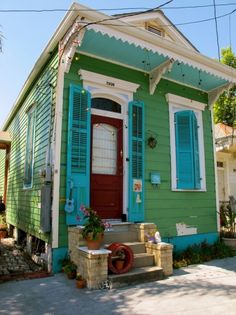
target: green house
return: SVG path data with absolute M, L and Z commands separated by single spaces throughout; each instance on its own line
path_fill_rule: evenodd
M 160 10 L 138 14 L 126 14 L 110 16 L 87 8 L 79 4 L 73 4 L 35 65 L 23 87 L 0 133 L 0 192 L 4 197 L 7 208 L 7 221 L 16 237 L 27 242 L 33 252 L 39 250 L 46 258 L 49 268 L 58 271 L 58 262 L 68 250 L 68 227 L 83 225 L 83 215 L 80 209 L 82 205 L 93 207 L 105 221 L 152 222 L 156 224 L 163 240 L 174 245 L 176 250 L 180 250 L 191 244 L 205 240 L 211 244 L 218 238 L 218 228 L 214 149 L 212 130 L 212 106 L 222 92 L 236 83 L 236 71 L 202 55 L 196 49 Z

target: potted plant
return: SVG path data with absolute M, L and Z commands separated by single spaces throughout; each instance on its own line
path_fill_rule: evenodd
M 76 277 L 77 266 L 71 261 L 68 262 L 70 263 L 67 263 L 64 267 L 64 273 L 67 275 L 68 279 L 75 279 Z
M 236 250 L 236 212 L 232 204 L 228 203 L 230 204 L 222 204 L 220 207 L 220 214 L 221 232 L 221 236 L 224 243 L 229 246 L 233 249 Z
M 123 269 L 124 267 L 125 262 L 125 258 L 126 256 L 124 251 L 122 250 L 118 250 L 116 254 L 117 256 L 115 260 L 115 268 L 119 271 Z
M 7 235 L 7 228 L 6 217 L 5 213 L 1 213 L 0 216 L 0 239 L 3 238 L 5 238 Z
M 79 272 L 78 274 L 77 272 L 76 279 L 76 284 L 77 288 L 85 288 L 86 286 L 86 281 Z
M 107 223 L 102 221 L 102 220 L 93 209 L 82 206 L 80 209 L 83 212 L 85 221 L 86 222 L 83 229 L 82 234 L 83 237 L 87 242 L 88 249 L 96 250 L 100 248 L 103 240 L 104 232 L 107 226 Z
M 59 260 L 60 265 L 61 264 L 62 269 L 61 269 L 63 273 L 64 271 L 64 267 L 68 264 L 70 263 L 70 259 L 69 255 L 65 255 L 65 257 L 64 258 Z

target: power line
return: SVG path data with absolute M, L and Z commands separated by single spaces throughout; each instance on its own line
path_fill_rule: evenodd
M 136 10 L 153 10 L 152 8 L 146 7 L 122 7 L 120 8 L 110 8 L 90 9 L 65 9 L 61 8 L 47 9 L 0 9 L 0 13 L 38 13 L 57 12 L 75 12 L 79 11 L 79 12 L 100 11 L 115 11 Z M 175 10 L 182 9 L 189 9 L 206 8 L 213 7 L 215 6 L 211 4 L 207 4 L 209 5 L 204 5 L 184 6 L 172 6 L 163 8 L 166 10 L 168 10 L 177 9 Z M 220 7 L 235 6 L 236 2 L 234 3 L 229 3 L 226 4 L 224 3 L 214 5 L 217 7 Z
M 217 42 L 218 56 L 219 62 L 220 60 L 220 52 L 219 37 L 218 26 L 216 14 L 217 14 L 216 11 L 216 5 L 215 0 L 213 0 L 214 10 L 214 18 L 215 22 L 216 34 Z
M 110 23 L 103 23 L 106 21 L 111 21 L 123 18 L 119 16 L 115 16 L 104 20 L 93 22 L 90 23 L 95 24 L 100 24 L 110 26 L 126 27 L 135 28 L 140 28 L 136 25 L 128 24 L 123 25 Z M 211 21 L 215 20 L 215 17 L 210 17 L 212 18 L 209 18 L 198 20 L 186 22 L 177 23 L 167 24 L 160 24 L 158 25 L 162 27 L 171 26 L 181 26 L 185 25 L 196 24 Z M 232 10 L 232 11 L 222 15 L 216 16 L 216 19 L 220 19 L 231 15 L 236 12 L 236 9 Z M 131 14 L 133 15 L 127 15 L 130 16 L 139 15 L 136 13 Z M 80 21 L 80 23 L 84 23 L 86 24 L 88 23 L 84 21 Z M 140 12 L 140 14 L 144 13 L 145 12 Z M 153 10 L 155 10 L 154 8 Z
M 90 25 L 99 24 L 103 24 L 104 26 L 103 22 L 117 20 L 121 18 L 120 15 L 116 15 L 118 16 L 113 16 L 100 20 L 89 22 L 86 23 L 80 30 L 80 31 L 84 28 Z M 140 15 L 146 13 L 150 13 L 155 11 L 165 6 L 165 5 L 170 3 L 174 1 L 172 0 L 170 0 L 162 4 L 157 7 L 149 9 L 145 11 L 135 12 L 128 15 L 130 17 Z
M 85 11 L 90 11 L 111 10 L 120 10 L 123 8 L 118 8 L 120 9 L 109 9 L 87 10 L 77 10 L 55 9 L 50 9 L 34 10 L 28 9 L 30 10 L 0 10 L 0 13 L 6 12 L 15 13 L 30 13 L 34 12 L 38 13 L 47 12 L 55 12 L 59 11 L 63 12 L 78 11 L 78 12 Z M 216 19 L 220 19 L 227 16 L 232 15 L 235 11 L 236 13 L 236 9 L 235 9 L 230 12 L 214 17 L 199 20 L 193 21 L 176 23 L 168 24 L 162 24 L 159 26 L 181 26 L 185 25 L 196 24 L 211 21 Z M 136 12 L 130 13 L 128 16 L 138 15 L 141 14 L 154 11 L 159 9 L 162 6 L 159 6 L 159 7 L 151 9 L 145 10 L 147 11 Z M 213 7 L 213 5 L 207 5 L 203 6 L 181 7 L 175 7 L 178 8 L 186 8 L 207 7 Z M 98 22 L 102 22 L 106 20 L 114 20 L 119 19 L 122 17 L 119 15 L 116 16 L 111 18 L 104 19 L 103 21 Z M 101 23 L 104 25 L 118 26 L 122 27 L 123 26 L 109 23 L 110 24 Z M 131 27 L 138 28 L 136 25 L 124 25 L 123 27 Z M 222 6 L 227 4 L 219 4 L 215 7 L 222 5 Z M 168 9 L 173 7 L 166 7 L 163 9 Z M 229 4 L 227 5 L 236 5 L 236 3 Z M 169 1 L 167 2 L 169 3 L 173 1 L 173 0 Z M 138 8 L 134 8 L 132 9 L 136 9 Z M 94 22 L 91 23 L 94 24 Z M 163 6 L 166 4 L 162 5 Z

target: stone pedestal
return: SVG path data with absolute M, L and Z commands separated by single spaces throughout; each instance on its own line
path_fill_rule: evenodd
M 165 276 L 168 276 L 173 274 L 173 245 L 167 243 L 161 242 L 162 243 L 155 244 L 151 243 L 147 243 L 145 244 L 146 248 L 146 252 L 154 255 L 154 259 L 155 265 L 161 267 Z
M 154 236 L 157 229 L 156 225 L 153 223 L 136 223 L 133 228 L 136 229 L 138 237 L 138 241 L 141 242 L 146 242 L 147 240 L 147 236 L 145 235 L 150 235 Z
M 108 274 L 108 255 L 112 252 L 110 251 L 105 249 L 95 250 L 90 250 L 89 251 L 87 247 L 77 247 L 78 255 L 79 258 L 78 271 L 87 282 L 87 287 L 90 289 L 99 289 L 101 284 L 106 280 L 107 280 Z
M 79 227 L 69 227 L 68 230 L 68 247 L 70 258 L 78 267 L 79 262 L 78 251 L 78 247 L 84 246 L 86 245 L 84 240 L 82 236 L 82 232 L 83 228 L 78 226 Z

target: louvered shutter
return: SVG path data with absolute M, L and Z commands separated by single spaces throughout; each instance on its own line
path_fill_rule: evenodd
M 70 213 L 67 213 L 67 224 L 70 225 L 83 224 L 83 216 L 80 210 L 81 205 L 89 206 L 90 196 L 89 197 L 90 187 L 90 143 L 91 107 L 91 98 L 89 92 L 79 86 L 71 85 L 70 87 L 69 104 L 68 127 L 67 159 L 67 182 L 66 193 L 67 199 L 71 198 L 70 193 L 72 187 L 74 206 L 74 211 Z
M 194 175 L 195 187 L 196 189 L 200 189 L 201 187 L 200 168 L 199 153 L 199 144 L 198 133 L 198 129 L 199 129 L 197 120 L 196 116 L 194 112 L 192 112 L 192 125 L 193 143 L 193 148 L 194 166 Z
M 198 135 L 198 131 L 197 120 L 194 112 L 190 110 L 175 112 L 175 127 L 176 149 L 176 177 L 177 185 L 176 185 L 178 189 L 200 189 L 200 169 L 199 164 Z
M 128 217 L 129 221 L 138 222 L 144 221 L 144 106 L 143 102 L 138 101 L 134 101 L 129 103 L 129 206 Z

